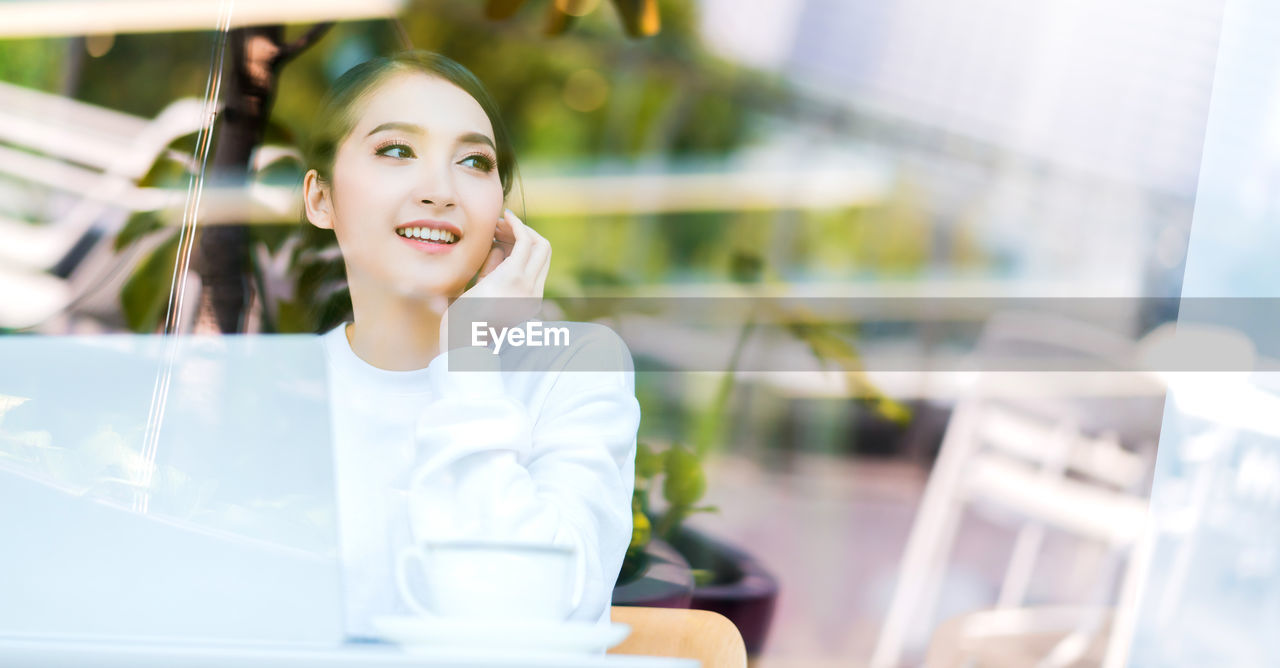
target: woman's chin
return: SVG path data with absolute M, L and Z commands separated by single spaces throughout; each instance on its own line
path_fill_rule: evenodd
M 478 268 L 465 275 L 451 267 L 419 267 L 393 272 L 384 271 L 355 272 L 349 271 L 349 281 L 352 285 L 352 294 L 370 302 L 420 302 L 433 308 L 438 306 L 437 302 L 444 298 L 446 308 L 449 300 L 455 298 L 464 292 Z
M 443 299 L 445 306 L 464 291 L 467 283 L 454 280 L 424 281 L 419 280 L 400 284 L 395 291 L 400 298 L 411 301 L 422 302 L 435 308 Z

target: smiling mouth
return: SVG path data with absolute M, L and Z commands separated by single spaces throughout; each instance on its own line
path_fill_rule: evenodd
M 395 230 L 398 235 L 405 238 L 440 244 L 450 245 L 456 243 L 458 239 L 452 232 L 445 230 L 423 227 L 409 227 L 405 228 L 399 228 Z

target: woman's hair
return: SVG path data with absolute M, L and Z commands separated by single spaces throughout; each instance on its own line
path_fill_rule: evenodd
M 365 96 L 390 75 L 405 72 L 419 72 L 450 82 L 469 94 L 481 107 L 493 126 L 498 171 L 505 197 L 510 193 L 515 166 L 515 160 L 510 137 L 495 103 L 481 82 L 465 67 L 446 56 L 421 50 L 411 50 L 366 61 L 348 70 L 336 80 L 321 104 L 305 154 L 306 169 L 316 169 L 321 179 L 327 182 L 332 180 L 332 172 L 336 151 L 355 126 L 357 109 Z

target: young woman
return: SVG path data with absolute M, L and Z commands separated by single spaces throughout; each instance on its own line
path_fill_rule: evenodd
M 314 226 L 334 230 L 345 264 L 354 318 L 323 335 L 329 357 L 341 547 L 346 583 L 347 628 L 350 635 L 373 635 L 369 622 L 374 616 L 408 612 L 395 587 L 395 555 L 405 545 L 432 538 L 489 538 L 571 545 L 577 553 L 576 581 L 566 584 L 582 594 L 571 620 L 607 622 L 612 588 L 631 534 L 630 504 L 639 413 L 629 352 L 614 333 L 598 324 L 562 323 L 570 335 L 547 349 L 509 348 L 500 355 L 462 336 L 446 337 L 450 315 L 456 319 L 464 306 L 540 302 L 551 255 L 550 244 L 504 207 L 514 167 L 511 143 L 489 94 L 469 71 L 443 56 L 422 52 L 410 52 L 362 63 L 339 78 L 319 112 L 304 182 L 305 214 Z M 508 324 L 526 316 L 507 313 Z

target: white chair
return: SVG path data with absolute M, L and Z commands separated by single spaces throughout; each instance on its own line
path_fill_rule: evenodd
M 895 592 L 870 664 L 876 668 L 899 665 L 913 624 L 931 624 L 938 592 L 960 521 L 968 509 L 995 510 L 997 518 L 1017 523 L 1017 535 L 995 606 L 1011 610 L 1023 604 L 1048 529 L 1063 530 L 1099 547 L 1112 568 L 1138 544 L 1146 524 L 1146 493 L 1160 411 L 1153 412 L 1147 434 L 1126 423 L 1127 440 L 1152 441 L 1139 448 L 1123 446 L 1118 429 L 1082 428 L 1091 406 L 1075 397 L 1023 398 L 1003 391 L 990 375 L 955 407 L 908 539 Z M 1135 343 L 1085 324 L 1051 316 L 1013 313 L 997 315 L 989 322 L 978 345 L 978 355 L 1041 355 L 1092 370 L 1133 369 L 1138 360 Z M 1097 572 L 1095 598 L 1110 598 L 1107 567 Z M 1159 386 L 1152 380 L 1150 402 L 1162 404 Z M 1075 640 L 1061 653 L 1069 655 Z
M 175 139 L 198 132 L 209 117 L 203 101 L 192 98 L 177 99 L 151 120 L 42 92 L 0 82 L 0 184 L 23 197 L 0 197 L 0 292 L 9 298 L 0 301 L 0 328 L 57 327 L 59 317 L 71 309 L 91 315 L 114 310 L 121 286 L 136 266 L 159 242 L 153 238 L 116 253 L 111 242 L 131 213 L 156 210 L 170 223 L 178 223 L 187 197 L 186 188 L 168 189 L 137 186 L 161 155 L 191 166 L 191 156 L 167 148 Z M 207 188 L 202 199 L 201 222 L 241 222 L 247 214 L 255 220 L 296 221 L 297 198 L 292 188 L 255 184 L 246 189 Z M 297 157 L 294 150 L 263 145 L 254 155 L 255 170 L 283 157 Z M 35 219 L 34 224 L 17 218 Z
M 973 666 L 988 668 L 1021 668 L 1026 666 L 1099 665 L 1104 661 L 1111 634 L 1112 612 L 1109 608 L 1078 607 L 1029 608 L 985 610 L 961 615 L 943 622 L 932 636 L 924 663 L 925 668 L 961 668 Z
M 136 186 L 173 140 L 199 130 L 203 121 L 201 101 L 181 98 L 168 106 L 154 119 L 140 118 L 55 95 L 0 82 L 0 179 L 26 196 L 19 202 L 8 201 L 0 215 L 0 293 L 10 296 L 0 304 L 0 326 L 15 328 L 41 324 L 92 292 L 123 281 L 121 266 L 145 254 L 146 247 L 135 249 L 119 258 L 110 248 L 110 241 L 131 212 L 179 207 L 184 193 Z M 189 156 L 174 155 L 176 160 L 189 160 Z M 36 219 L 32 224 L 15 218 Z
M 1280 393 L 1274 372 L 1253 372 L 1279 368 L 1276 360 L 1262 357 L 1249 336 L 1233 327 L 1212 323 L 1214 313 L 1201 314 L 1184 310 L 1177 325 L 1165 325 L 1144 338 L 1141 345 L 1144 364 L 1168 383 L 1171 415 L 1162 433 L 1161 500 L 1144 537 L 1128 596 L 1133 605 L 1119 605 L 1107 666 L 1119 665 L 1140 625 L 1148 640 L 1143 655 L 1133 657 L 1134 661 L 1156 662 L 1149 638 L 1188 633 L 1201 638 L 1178 637 L 1182 647 L 1211 638 L 1213 647 L 1240 649 L 1221 651 L 1215 657 L 1221 665 L 1268 663 L 1269 627 L 1261 620 L 1267 609 L 1240 598 L 1228 604 L 1210 594 L 1241 586 L 1238 580 L 1250 577 L 1231 562 L 1202 561 L 1206 544 L 1228 553 L 1244 554 L 1260 545 L 1266 554 L 1280 505 L 1280 457 L 1275 454 L 1280 439 Z M 1175 620 L 1189 609 L 1210 610 L 1221 619 L 1249 619 L 1249 624 L 1212 629 L 1189 629 Z
M 71 251 L 74 245 L 97 225 L 108 226 L 99 232 L 112 234 L 127 212 L 157 210 L 173 205 L 175 193 L 135 185 L 175 139 L 198 131 L 202 124 L 202 101 L 189 97 L 169 104 L 155 119 L 140 118 L 66 98 L 5 83 L 0 86 L 0 173 L 29 187 L 35 186 L 69 197 L 72 206 L 61 212 L 41 211 L 27 212 L 47 221 L 35 225 L 0 216 L 0 264 L 49 272 Z M 189 160 L 189 156 L 173 155 L 176 160 Z

